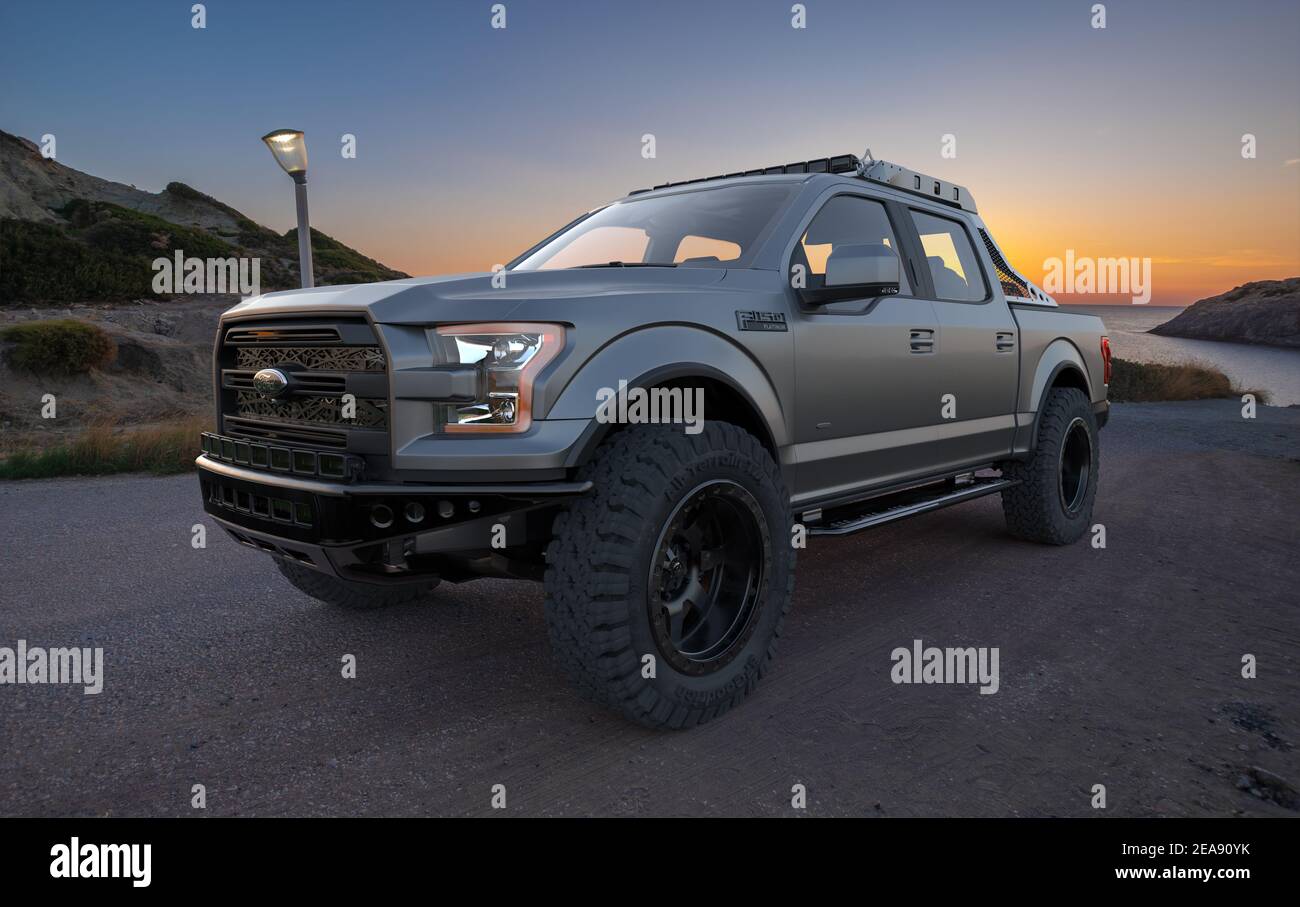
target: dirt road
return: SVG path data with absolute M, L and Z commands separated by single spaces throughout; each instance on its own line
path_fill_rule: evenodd
M 368 614 L 339 612 L 305 598 L 280 578 L 267 559 L 232 543 L 209 524 L 206 549 L 191 547 L 191 526 L 203 520 L 194 477 L 0 482 L 0 646 L 103 646 L 104 692 L 94 696 L 66 686 L 0 686 L 0 815 L 192 815 L 192 785 L 205 785 L 208 815 L 489 814 L 493 784 L 506 785 L 506 815 L 792 815 L 791 786 L 806 785 L 808 815 L 1090 815 L 1093 785 L 1104 784 L 1109 815 L 1296 815 L 1286 792 L 1251 775 L 1252 766 L 1300 783 L 1300 464 L 1300 410 L 1266 409 L 1252 422 L 1226 402 L 1117 406 L 1104 436 L 1096 520 L 1105 526 L 1107 547 L 1042 548 L 1007 538 L 996 498 L 987 498 L 860 536 L 815 542 L 801 558 L 796 601 L 777 668 L 742 707 L 714 723 L 686 733 L 652 733 L 588 705 L 571 692 L 549 658 L 538 587 L 498 580 L 443 587 L 431 604 Z M 917 639 L 927 645 L 999 647 L 1000 689 L 985 696 L 974 686 L 893 684 L 890 652 Z M 357 679 L 342 678 L 341 658 L 356 656 Z M 1240 675 L 1245 654 L 1256 657 L 1257 678 Z

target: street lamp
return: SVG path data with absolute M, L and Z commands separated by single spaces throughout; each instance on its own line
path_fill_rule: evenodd
M 299 130 L 282 129 L 266 134 L 262 139 L 270 149 L 277 162 L 294 180 L 296 197 L 301 284 L 304 288 L 314 287 L 314 281 L 306 189 L 307 154 L 304 133 Z

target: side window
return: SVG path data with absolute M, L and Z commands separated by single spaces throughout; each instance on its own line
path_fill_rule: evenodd
M 836 247 L 843 245 L 870 244 L 884 245 L 898 256 L 899 245 L 895 237 L 884 205 L 880 202 L 855 196 L 843 195 L 834 197 L 825 204 L 810 223 L 806 232 L 796 247 L 791 265 L 804 265 L 807 275 L 807 288 L 817 288 L 823 285 L 827 260 Z M 900 259 L 900 295 L 911 295 L 911 290 L 906 268 Z
M 959 223 L 912 209 L 911 215 L 919 235 L 938 299 L 965 302 L 979 302 L 985 300 L 988 294 L 976 256 L 966 232 Z

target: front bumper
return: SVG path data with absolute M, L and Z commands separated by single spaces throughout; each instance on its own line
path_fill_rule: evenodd
M 591 489 L 591 482 L 565 482 L 420 484 L 328 481 L 312 477 L 275 473 L 224 461 L 206 453 L 197 460 L 205 510 L 240 543 L 346 579 L 380 584 L 409 581 L 435 575 L 454 581 L 484 575 L 539 577 L 542 566 L 541 556 L 558 505 Z

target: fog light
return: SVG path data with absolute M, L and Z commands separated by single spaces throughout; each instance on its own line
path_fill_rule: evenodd
M 407 521 L 411 523 L 419 523 L 423 521 L 425 517 L 425 512 L 424 508 L 421 504 L 414 502 L 409 502 L 404 509 L 404 514 Z
M 370 519 L 372 523 L 376 528 L 383 529 L 390 527 L 393 523 L 394 516 L 392 510 L 387 505 L 379 504 L 371 508 Z
M 332 454 L 319 454 L 319 468 L 321 475 L 332 477 L 345 477 L 346 473 L 344 456 Z
M 444 519 L 449 518 L 454 514 L 454 505 L 449 501 L 439 501 L 438 508 L 439 515 Z

